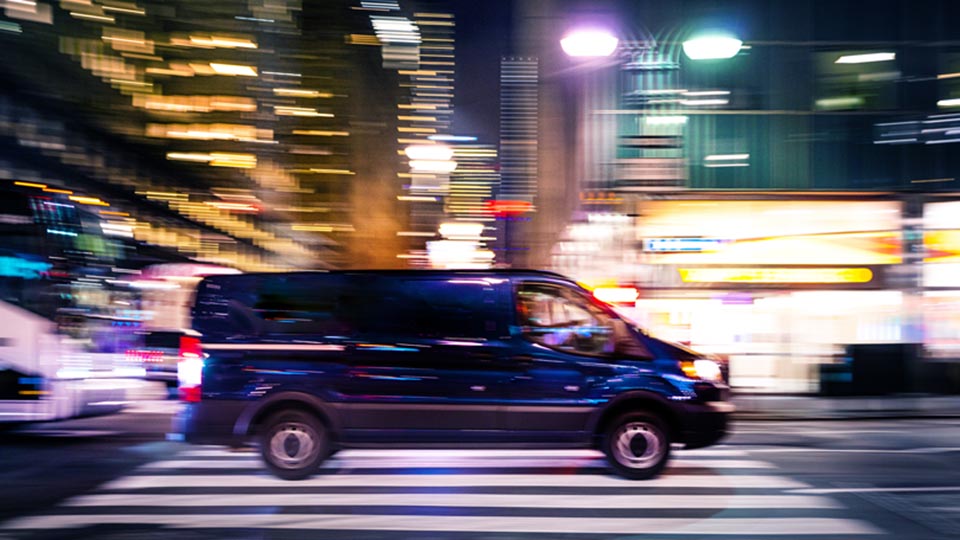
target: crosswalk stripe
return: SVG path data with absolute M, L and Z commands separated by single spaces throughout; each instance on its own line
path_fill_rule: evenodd
M 791 495 L 671 495 L 552 495 L 480 494 L 410 493 L 397 494 L 355 493 L 326 493 L 316 494 L 231 494 L 226 502 L 231 506 L 243 507 L 256 506 L 340 506 L 361 507 L 368 506 L 502 508 L 676 509 L 828 509 L 843 508 L 840 504 L 826 497 Z M 65 506 L 75 507 L 144 506 L 185 507 L 205 507 L 211 505 L 211 497 L 207 495 L 168 495 L 102 494 L 81 496 L 65 502 Z
M 178 515 L 59 515 L 18 518 L 4 525 L 8 530 L 74 528 L 108 524 L 141 524 L 193 529 L 214 528 L 232 528 L 390 531 L 581 534 L 640 534 L 713 536 L 718 535 L 770 535 L 794 537 L 808 535 L 864 535 L 883 534 L 875 527 L 857 520 L 837 518 L 644 518 L 581 518 L 512 516 L 506 517 L 475 516 L 342 514 L 191 514 L 188 519 Z
M 474 468 L 502 468 L 506 467 L 521 468 L 607 468 L 606 461 L 595 457 L 577 459 L 532 459 L 484 460 L 480 459 L 466 460 L 441 459 L 437 460 L 404 458 L 379 461 L 351 458 L 336 458 L 326 461 L 324 467 L 348 469 L 364 469 L 445 468 L 469 469 Z M 260 469 L 264 466 L 257 455 L 233 457 L 221 460 L 199 460 L 179 459 L 155 462 L 145 465 L 142 469 L 164 470 L 193 469 Z M 725 469 L 771 469 L 775 467 L 767 462 L 752 460 L 708 460 L 674 459 L 669 462 L 668 469 L 700 468 Z
M 481 475 L 445 474 L 374 474 L 368 475 L 330 474 L 317 476 L 297 482 L 297 487 L 354 487 L 358 486 L 411 487 L 533 486 L 544 487 L 634 487 L 638 489 L 665 487 L 701 487 L 705 484 L 703 475 L 664 475 L 654 479 L 639 482 L 617 477 L 602 475 L 546 474 L 541 475 L 525 474 L 485 474 Z M 112 490 L 166 487 L 291 487 L 289 482 L 265 474 L 200 475 L 136 475 L 124 477 L 107 483 L 102 488 Z M 711 476 L 711 488 L 741 488 L 798 489 L 812 487 L 807 484 L 784 477 L 757 475 Z

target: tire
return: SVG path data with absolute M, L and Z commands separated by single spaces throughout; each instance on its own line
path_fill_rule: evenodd
M 324 425 L 315 415 L 299 410 L 284 410 L 269 417 L 265 423 L 260 438 L 261 455 L 267 468 L 275 475 L 286 480 L 302 480 L 313 474 L 328 455 L 330 443 L 328 433 Z
M 603 438 L 601 445 L 611 469 L 619 475 L 632 480 L 643 480 L 655 477 L 663 470 L 669 460 L 671 448 L 671 436 L 665 423 L 657 416 L 644 412 L 635 412 L 622 415 L 609 424 Z

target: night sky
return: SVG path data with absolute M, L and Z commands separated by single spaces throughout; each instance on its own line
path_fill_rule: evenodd
M 477 136 L 480 143 L 494 144 L 498 143 L 499 89 L 499 60 L 502 55 L 510 54 L 511 33 L 510 28 L 511 2 L 507 0 L 482 1 L 457 0 L 454 4 L 457 28 L 456 41 L 456 81 L 453 130 L 455 134 Z

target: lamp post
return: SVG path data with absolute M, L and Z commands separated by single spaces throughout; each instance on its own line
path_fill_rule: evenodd
M 682 91 L 678 78 L 682 56 L 691 61 L 714 61 L 732 58 L 738 54 L 744 43 L 728 32 L 697 32 L 680 41 L 675 31 L 661 41 L 647 31 L 642 39 L 618 39 L 613 31 L 595 27 L 570 30 L 559 42 L 575 68 L 595 68 L 590 71 L 583 69 L 570 81 L 575 90 L 571 99 L 578 114 L 575 173 L 569 180 L 578 192 L 590 194 L 612 192 L 611 188 L 630 189 L 642 192 L 660 182 L 665 188 L 684 183 L 687 175 L 682 139 L 688 117 L 670 111 L 681 106 L 698 106 L 719 104 L 720 98 L 710 103 L 691 92 L 692 98 L 676 93 Z M 586 258 L 591 269 L 577 268 L 581 263 L 560 270 L 577 273 L 596 270 L 598 277 L 634 280 L 635 262 L 630 251 L 633 241 L 630 224 L 625 222 L 616 228 L 609 224 L 598 223 L 591 242 L 603 242 L 604 248 Z M 585 211 L 629 214 L 614 206 L 623 204 L 622 192 L 618 189 L 614 196 L 588 197 L 578 202 L 580 228 L 594 226 Z M 596 109 L 623 109 L 624 105 L 636 107 L 638 125 L 625 132 L 637 137 L 621 150 L 621 127 L 617 116 L 596 113 Z M 644 145 L 671 140 L 675 142 L 650 152 Z M 613 75 L 598 68 L 614 66 L 618 73 Z M 604 76 L 613 79 L 608 84 L 597 84 Z M 605 240 L 599 238 L 600 230 L 612 235 Z M 601 251 L 610 256 L 608 260 L 596 257 Z M 566 247 L 577 253 L 576 241 Z M 616 56 L 614 61 L 601 60 Z

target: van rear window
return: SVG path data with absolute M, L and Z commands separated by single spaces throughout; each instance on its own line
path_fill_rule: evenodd
M 223 276 L 206 279 L 198 288 L 197 302 L 194 311 L 194 328 L 209 337 L 226 338 L 285 336 L 291 335 L 320 337 L 370 335 L 417 337 L 436 337 L 485 338 L 497 334 L 494 287 L 481 280 L 425 279 L 369 274 L 275 274 L 271 275 Z

